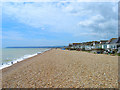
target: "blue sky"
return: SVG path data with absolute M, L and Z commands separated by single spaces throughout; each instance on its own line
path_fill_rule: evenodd
M 112 2 L 111 3 L 105 2 L 99 3 L 101 2 L 84 2 L 86 3 L 80 2 L 61 2 L 57 1 L 59 2 L 42 2 L 30 3 L 26 2 L 26 3 L 21 2 L 17 3 L 18 2 L 7 3 L 9 2 L 3 3 L 2 10 L 2 31 L 3 47 L 12 46 L 49 46 L 68 45 L 69 43 L 78 42 L 83 42 L 88 41 L 105 39 L 109 39 L 113 37 L 117 37 L 118 31 L 118 3 Z

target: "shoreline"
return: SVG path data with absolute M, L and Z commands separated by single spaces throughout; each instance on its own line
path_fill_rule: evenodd
M 5 63 L 7 64 L 4 63 L 3 62 L 0 68 L 1 71 L 3 69 L 9 67 L 20 62 L 30 58 L 34 57 L 38 55 L 46 52 L 52 50 L 50 49 L 48 50 L 46 50 L 42 52 L 37 52 L 34 54 L 30 55 L 27 57 L 22 57 L 15 60 L 13 60 L 9 62 Z
M 53 49 L 49 51 L 48 51 L 30 58 L 24 60 L 9 67 L 2 69 L 3 79 L 3 88 L 117 88 L 118 86 L 118 82 L 117 84 L 118 78 L 118 66 L 117 68 L 118 62 L 118 57 L 116 56 L 99 55 L 85 52 L 80 52 L 70 51 L 57 49 Z
M 36 55 L 32 57 L 27 58 L 21 61 L 16 63 L 4 68 L 0 69 L 1 72 L 2 70 L 2 75 L 3 77 L 3 72 L 10 73 L 8 72 L 14 71 L 15 68 L 21 68 L 22 66 L 22 64 L 26 64 L 32 61 L 31 59 L 35 57 L 41 56 L 42 55 L 48 52 L 49 51 L 53 50 L 51 49 L 49 50 L 48 50 L 42 53 Z

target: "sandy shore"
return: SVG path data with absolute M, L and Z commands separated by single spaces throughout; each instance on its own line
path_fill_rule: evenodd
M 118 86 L 118 58 L 117 56 L 101 55 L 78 51 L 72 51 L 58 50 L 54 49 L 38 55 L 37 56 L 27 59 L 2 70 L 2 87 L 5 88 L 51 88 L 49 87 L 56 88 L 101 88 L 117 88 Z

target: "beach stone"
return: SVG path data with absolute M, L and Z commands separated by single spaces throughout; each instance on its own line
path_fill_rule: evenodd
M 47 52 L 43 54 L 40 54 L 34 57 L 19 63 L 15 64 L 11 67 L 2 71 L 3 73 L 3 86 L 4 88 L 9 87 L 7 88 L 13 87 L 18 88 L 16 87 L 23 88 L 36 88 L 34 87 L 43 88 L 78 88 L 109 88 L 109 87 L 113 88 L 117 88 L 118 84 L 117 82 L 118 78 L 117 72 L 118 74 L 118 67 L 117 69 L 118 63 L 118 57 L 116 56 L 100 55 L 89 53 L 79 51 L 79 52 L 74 51 L 70 51 L 55 49 L 52 50 Z

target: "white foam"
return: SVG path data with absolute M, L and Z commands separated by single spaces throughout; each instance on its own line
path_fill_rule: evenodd
M 38 52 L 34 54 L 28 55 L 30 54 L 27 54 L 22 57 L 12 61 L 5 63 L 0 65 L 0 70 L 4 68 L 8 67 L 14 64 L 26 59 L 37 55 L 46 51 L 50 50 L 51 49 L 47 49 L 41 52 Z

